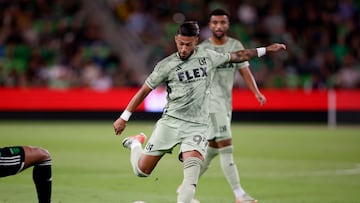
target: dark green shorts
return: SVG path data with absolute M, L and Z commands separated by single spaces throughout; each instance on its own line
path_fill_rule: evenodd
M 11 146 L 13 147 L 8 147 L 0 148 L 0 177 L 3 177 L 16 174 L 17 173 L 23 169 L 25 156 L 24 149 L 20 146 Z

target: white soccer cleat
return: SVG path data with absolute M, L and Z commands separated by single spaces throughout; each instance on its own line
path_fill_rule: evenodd
M 200 201 L 196 199 L 192 199 L 190 203 L 200 203 Z M 180 189 L 182 185 L 179 185 L 176 191 L 177 194 L 179 194 Z
M 130 149 L 131 147 L 132 142 L 135 140 L 137 140 L 142 144 L 144 143 L 146 139 L 146 135 L 144 133 L 140 133 L 140 134 L 124 138 L 124 140 L 122 142 L 123 147 L 128 148 Z
M 258 201 L 250 196 L 251 195 L 245 194 L 244 195 L 236 199 L 236 203 L 258 203 Z
M 196 199 L 192 199 L 191 202 L 192 203 L 200 203 L 200 201 Z

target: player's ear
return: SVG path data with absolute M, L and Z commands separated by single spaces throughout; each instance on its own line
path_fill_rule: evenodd
M 199 37 L 196 37 L 194 41 L 195 45 L 197 45 L 199 40 Z
M 175 44 L 177 42 L 178 36 L 176 34 L 174 37 Z

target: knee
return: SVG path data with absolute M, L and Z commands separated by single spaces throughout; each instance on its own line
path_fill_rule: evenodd
M 219 150 L 220 154 L 232 154 L 233 152 L 233 146 L 231 145 L 229 146 L 224 147 L 220 149 Z
M 38 159 L 39 161 L 43 161 L 50 160 L 51 158 L 51 156 L 48 150 L 43 148 L 38 147 L 40 148 L 37 149 Z
M 135 166 L 134 169 L 134 174 L 139 177 L 147 177 L 151 175 L 151 172 L 147 172 L 146 170 L 142 170 L 137 166 Z

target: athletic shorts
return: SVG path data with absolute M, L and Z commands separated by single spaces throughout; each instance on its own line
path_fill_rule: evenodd
M 209 128 L 207 135 L 208 136 L 208 140 L 216 141 L 220 141 L 230 139 L 232 138 L 231 125 L 231 115 L 226 113 L 210 113 L 210 120 L 211 120 Z
M 180 153 L 195 150 L 202 154 L 204 158 L 206 153 L 208 142 L 206 138 L 206 133 L 208 128 L 208 124 L 201 124 L 189 122 L 165 115 L 158 120 L 153 131 L 151 136 L 146 145 L 144 149 L 144 154 L 148 155 L 159 156 L 163 155 L 166 153 L 172 153 L 173 148 L 180 143 Z M 180 162 L 183 157 L 179 156 Z
M 0 177 L 3 177 L 16 174 L 22 170 L 24 166 L 24 163 L 25 155 L 23 147 L 19 146 L 15 146 L 11 147 L 8 147 L 0 148 Z

